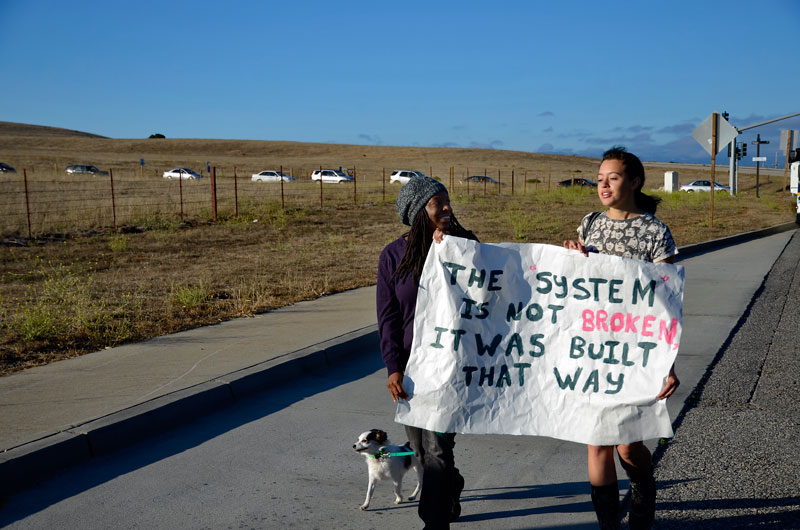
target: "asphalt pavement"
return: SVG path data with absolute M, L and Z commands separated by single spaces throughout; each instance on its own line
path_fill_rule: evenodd
M 311 374 L 318 381 L 335 372 L 339 364 L 368 362 L 372 392 L 382 395 L 382 370 L 374 364 L 378 354 L 374 320 L 374 287 L 325 297 L 251 319 L 242 319 L 100 352 L 0 378 L 0 442 L 5 450 L 0 456 L 0 484 L 5 494 L 21 488 L 34 495 L 40 484 L 63 470 L 116 459 L 122 450 L 144 440 L 153 446 L 162 434 L 178 425 L 234 410 L 248 410 L 253 402 Z M 793 230 L 767 235 L 761 234 L 682 250 L 686 272 L 683 336 L 677 369 L 683 385 L 668 405 L 677 427 L 675 440 L 660 448 L 654 440 L 648 444 L 658 452 L 659 524 L 702 522 L 721 517 L 729 528 L 758 522 L 760 514 L 769 513 L 786 529 L 798 514 L 797 468 L 792 455 L 798 439 L 797 406 L 791 407 L 797 386 L 798 360 L 791 346 L 792 330 L 798 330 L 798 260 L 800 241 Z M 526 481 L 525 495 L 538 489 L 579 499 L 553 510 L 563 519 L 532 525 L 502 512 L 520 493 L 496 497 L 473 486 L 473 502 L 463 519 L 465 525 L 488 521 L 499 528 L 592 527 L 592 515 L 584 498 L 585 456 L 578 446 L 566 450 L 546 439 L 537 439 L 537 451 L 569 462 L 572 470 L 558 482 L 543 472 L 535 489 Z M 523 437 L 462 437 L 464 450 L 478 469 L 493 445 L 526 450 Z M 23 521 L 49 509 L 46 503 L 26 508 L 4 521 L 2 514 L 26 496 L 7 496 L 8 505 L 0 511 L 0 522 Z M 355 433 L 347 432 L 336 444 L 348 444 Z M 536 510 L 512 514 L 523 518 L 545 512 Z M 384 425 L 391 422 L 390 413 L 380 412 Z M 327 382 L 317 394 L 334 391 Z M 495 516 L 475 514 L 483 507 Z M 344 510 L 339 517 L 349 520 L 352 512 Z M 495 524 L 502 513 L 508 525 Z M 563 518 L 571 510 L 580 516 Z M 329 521 L 339 520 L 334 509 Z

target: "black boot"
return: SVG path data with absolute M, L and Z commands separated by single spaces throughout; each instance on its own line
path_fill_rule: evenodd
M 630 481 L 631 501 L 631 508 L 629 514 L 629 526 L 631 530 L 649 530 L 654 522 L 656 499 L 656 483 L 652 466 L 650 466 L 645 473 L 638 476 L 632 476 L 629 474 Z
M 591 486 L 591 498 L 598 521 L 601 530 L 617 530 L 620 528 L 619 515 L 619 491 L 617 481 L 612 484 L 603 486 Z

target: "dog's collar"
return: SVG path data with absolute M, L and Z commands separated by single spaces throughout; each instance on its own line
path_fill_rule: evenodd
M 367 455 L 369 458 L 378 459 L 385 457 L 391 457 L 410 456 L 416 454 L 412 451 L 404 452 L 388 452 L 384 451 L 384 448 L 381 448 L 376 455 Z

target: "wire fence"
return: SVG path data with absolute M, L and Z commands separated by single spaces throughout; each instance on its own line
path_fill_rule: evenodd
M 0 197 L 0 233 L 4 236 L 34 236 L 53 233 L 64 233 L 108 227 L 134 226 L 194 220 L 213 220 L 253 214 L 265 205 L 283 208 L 334 207 L 349 204 L 366 206 L 394 200 L 402 184 L 390 183 L 391 170 L 385 168 L 342 168 L 355 180 L 341 183 L 323 183 L 309 179 L 314 168 L 277 167 L 296 180 L 276 182 L 256 182 L 251 179 L 252 172 L 238 168 L 211 168 L 211 174 L 195 180 L 168 179 L 137 169 L 118 168 L 110 170 L 108 175 L 64 175 L 40 166 L 38 171 L 23 169 L 16 174 L 3 175 L 3 193 Z M 513 195 L 549 191 L 560 180 L 580 177 L 574 174 L 558 175 L 522 168 L 503 169 L 451 167 L 433 176 L 447 185 L 452 195 Z

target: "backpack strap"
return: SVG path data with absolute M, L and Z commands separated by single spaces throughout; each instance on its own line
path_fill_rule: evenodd
M 596 219 L 602 212 L 592 212 L 587 223 L 586 227 L 584 231 L 584 244 L 588 239 L 588 235 L 589 237 L 590 230 L 593 224 Z

